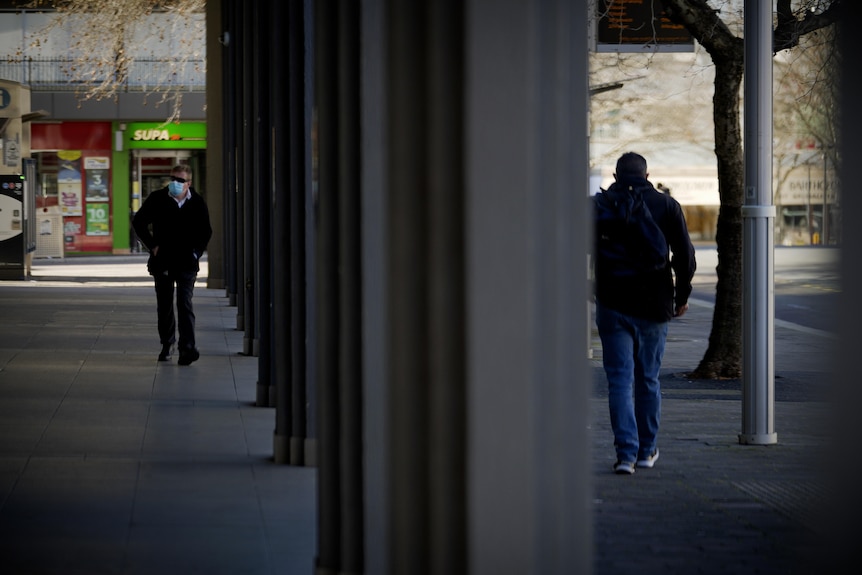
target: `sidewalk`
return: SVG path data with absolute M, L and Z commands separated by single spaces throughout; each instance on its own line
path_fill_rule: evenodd
M 34 263 L 34 282 L 0 282 L 0 554 L 3 574 L 72 574 L 211 575 L 313 573 L 315 546 L 315 469 L 275 465 L 271 460 L 275 409 L 254 407 L 258 358 L 240 356 L 243 332 L 236 330 L 236 309 L 227 306 L 225 294 L 198 284 L 194 298 L 201 360 L 187 367 L 155 361 L 160 348 L 156 331 L 155 298 L 143 257 L 128 256 Z
M 19 574 L 294 574 L 313 573 L 316 530 L 316 470 L 271 463 L 274 409 L 255 407 L 257 359 L 240 355 L 243 333 L 236 330 L 236 312 L 222 292 L 198 285 L 195 298 L 201 359 L 188 368 L 157 361 L 154 293 L 141 255 L 35 262 L 33 282 L 0 282 L 0 551 L 4 573 Z M 740 446 L 742 408 L 739 381 L 690 381 L 685 378 L 705 353 L 713 314 L 708 304 L 694 300 L 687 315 L 671 324 L 662 377 L 664 402 L 657 467 L 621 477 L 611 473 L 614 457 L 598 338 L 593 328 L 591 423 L 595 575 L 660 574 L 818 573 L 822 542 L 828 489 L 817 462 L 829 440 L 825 432 L 827 365 L 834 342 L 828 334 L 779 322 L 775 330 L 775 446 Z
M 659 441 L 661 456 L 653 469 L 638 469 L 634 476 L 617 476 L 611 471 L 615 458 L 606 397 L 606 381 L 601 365 L 601 345 L 593 328 L 594 393 L 593 398 L 594 563 L 596 575 L 709 573 L 716 574 L 824 573 L 823 564 L 828 512 L 827 478 L 817 460 L 828 446 L 826 397 L 829 380 L 827 363 L 835 340 L 827 334 L 780 322 L 775 327 L 775 389 L 774 418 L 778 444 L 767 446 L 740 445 L 738 436 L 742 429 L 741 381 L 691 381 L 684 376 L 696 367 L 707 348 L 713 309 L 707 302 L 693 300 L 687 315 L 671 323 L 662 373 L 662 420 Z

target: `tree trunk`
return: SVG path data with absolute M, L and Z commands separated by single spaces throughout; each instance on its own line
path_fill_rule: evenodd
M 742 358 L 741 327 L 742 321 L 742 245 L 743 241 L 742 212 L 744 181 L 744 169 L 739 98 L 743 75 L 743 49 L 732 51 L 726 58 L 716 59 L 715 87 L 713 106 L 720 201 L 721 205 L 717 223 L 716 241 L 718 254 L 716 300 L 708 349 L 697 368 L 689 376 L 700 379 L 737 378 L 741 376 Z
M 740 114 L 740 91 L 744 69 L 744 41 L 733 34 L 721 18 L 721 11 L 713 8 L 708 0 L 663 0 L 662 5 L 666 14 L 673 22 L 684 25 L 692 35 L 709 53 L 716 67 L 713 107 L 720 202 L 716 239 L 718 254 L 716 302 L 708 348 L 698 367 L 689 376 L 700 379 L 740 378 L 742 370 L 742 293 L 743 288 L 742 265 L 742 245 L 743 241 L 742 208 L 745 182 Z M 797 45 L 800 36 L 830 25 L 843 15 L 849 2 L 834 0 L 820 7 L 823 11 L 807 10 L 793 11 L 791 0 L 777 0 L 778 27 L 774 31 L 774 50 L 783 50 Z

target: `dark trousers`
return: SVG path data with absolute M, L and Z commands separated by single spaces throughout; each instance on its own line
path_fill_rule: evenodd
M 192 300 L 195 281 L 197 276 L 196 272 L 181 272 L 177 273 L 159 274 L 154 276 L 158 319 L 157 324 L 161 345 L 167 345 L 176 342 L 177 326 L 179 334 L 178 347 L 180 352 L 196 348 L 194 331 L 195 325 L 195 319 Z M 176 285 L 176 316 L 174 312 L 174 289 Z

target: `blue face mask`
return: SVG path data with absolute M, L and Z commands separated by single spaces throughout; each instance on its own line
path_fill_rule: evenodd
M 168 185 L 170 195 L 174 197 L 178 197 L 182 195 L 184 191 L 184 184 L 176 181 L 171 181 Z

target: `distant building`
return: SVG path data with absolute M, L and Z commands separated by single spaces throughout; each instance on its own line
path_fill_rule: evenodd
M 126 49 L 134 55 L 134 65 L 125 73 L 124 88 L 115 98 L 81 100 L 79 92 L 82 88 L 70 71 L 74 60 L 73 30 L 57 30 L 34 47 L 32 43 L 56 13 L 17 8 L 10 2 L 0 2 L 0 78 L 29 87 L 31 110 L 40 112 L 30 125 L 31 139 L 29 153 L 36 163 L 36 208 L 44 213 L 59 213 L 62 219 L 63 255 L 110 253 L 126 253 L 138 249 L 130 227 L 130 217 L 150 191 L 162 187 L 172 165 L 185 162 L 193 168 L 196 188 L 206 194 L 205 169 L 206 139 L 205 90 L 206 84 L 205 17 L 203 13 L 182 21 L 161 12 L 152 13 L 150 24 L 141 27 Z M 162 95 L 149 93 L 156 86 L 180 86 L 183 92 L 179 122 L 164 123 L 171 114 L 171 102 L 160 102 Z M 183 30 L 159 39 L 149 36 L 154 29 L 180 26 Z

